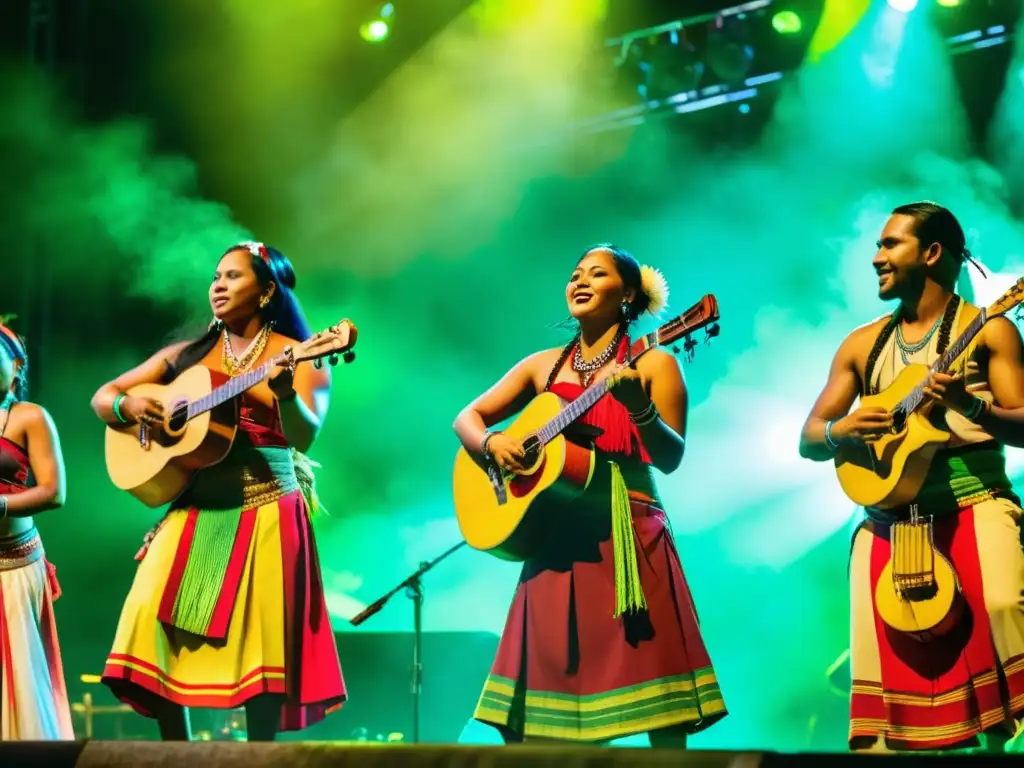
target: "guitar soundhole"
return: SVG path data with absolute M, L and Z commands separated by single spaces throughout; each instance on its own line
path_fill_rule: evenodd
M 530 435 L 523 440 L 523 444 L 525 456 L 523 463 L 524 467 L 532 468 L 536 465 L 540 458 L 543 450 L 543 446 L 539 438 L 535 435 Z
M 179 400 L 171 403 L 167 406 L 168 410 L 167 427 L 168 431 L 172 433 L 177 433 L 183 431 L 187 423 L 187 400 Z
M 892 412 L 892 424 L 890 430 L 892 434 L 898 434 L 902 432 L 906 426 L 907 416 L 905 412 L 901 409 L 897 409 Z

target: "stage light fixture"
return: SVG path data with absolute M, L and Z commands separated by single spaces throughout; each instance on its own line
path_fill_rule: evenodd
M 726 83 L 733 84 L 743 80 L 746 76 L 753 61 L 754 53 L 753 47 L 745 42 L 745 30 L 741 22 L 736 18 L 720 16 L 711 25 L 708 35 L 706 61 L 711 70 Z
M 914 10 L 918 4 L 918 0 L 887 0 L 888 5 L 894 10 L 901 12 L 908 13 Z
M 685 30 L 673 30 L 668 34 L 649 44 L 646 49 L 642 66 L 644 72 L 646 91 L 643 95 L 648 99 L 662 99 L 682 93 L 688 93 L 698 88 L 704 72 L 705 65 L 700 59 L 697 50 L 685 36 Z

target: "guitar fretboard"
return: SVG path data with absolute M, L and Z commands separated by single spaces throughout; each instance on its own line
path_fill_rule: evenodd
M 189 403 L 187 407 L 187 419 L 191 419 L 220 405 L 238 396 L 262 381 L 267 375 L 275 361 L 270 361 L 257 368 L 240 375 L 232 379 L 203 397 Z
M 930 373 L 946 373 L 958 357 L 965 351 L 967 347 L 981 329 L 987 320 L 987 311 L 983 308 L 981 311 L 958 338 L 935 363 L 930 366 Z M 920 405 L 924 397 L 924 389 L 927 384 L 927 378 L 913 390 L 895 407 L 907 415 Z

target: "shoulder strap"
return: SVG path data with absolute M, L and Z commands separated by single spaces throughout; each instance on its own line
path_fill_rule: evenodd
M 963 302 L 957 325 L 957 337 L 963 333 L 971 322 L 980 314 L 981 309 L 964 301 Z
M 878 359 L 882 350 L 894 331 L 899 318 L 899 311 L 897 310 L 891 314 L 888 321 L 881 329 L 869 353 L 865 368 L 864 379 L 862 383 L 863 394 L 877 394 L 874 390 L 872 383 L 873 372 Z
M 957 324 L 957 339 L 961 335 L 972 322 L 979 316 L 981 312 L 980 308 L 969 304 L 964 299 Z M 968 360 L 972 356 L 977 345 L 977 336 L 968 345 L 965 351 L 960 359 Z

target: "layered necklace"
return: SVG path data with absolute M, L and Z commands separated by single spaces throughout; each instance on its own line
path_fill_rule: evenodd
M 584 360 L 582 356 L 581 343 L 577 340 L 572 358 L 571 364 L 574 371 L 579 375 L 584 388 L 588 387 L 595 374 L 609 362 L 617 353 L 624 331 L 620 325 L 618 332 L 606 348 L 598 355 L 589 362 Z
M 271 325 L 269 323 L 263 325 L 239 357 L 234 354 L 230 340 L 230 335 L 226 327 L 223 332 L 222 355 L 222 368 L 229 376 L 234 377 L 246 372 L 262 355 L 265 349 L 271 333 Z

